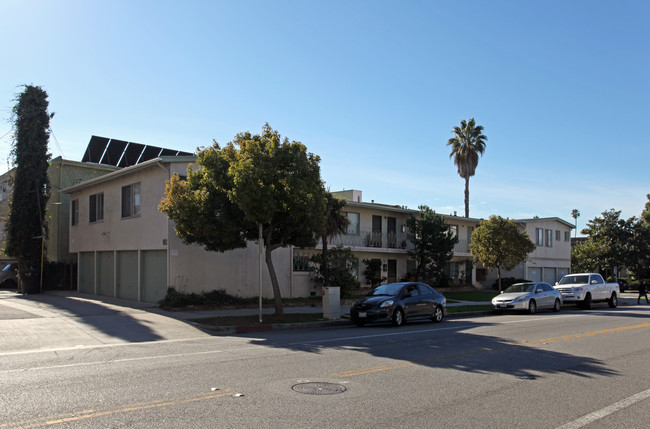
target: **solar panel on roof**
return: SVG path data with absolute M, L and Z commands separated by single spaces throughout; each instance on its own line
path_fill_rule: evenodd
M 110 139 L 104 137 L 92 136 L 82 159 L 82 162 L 90 162 L 99 163 L 106 148 L 110 141 Z
M 194 154 L 155 146 L 147 146 L 142 144 L 96 136 L 92 135 L 91 138 L 81 162 L 89 162 L 122 167 L 132 166 L 145 161 L 161 156 L 190 156 Z

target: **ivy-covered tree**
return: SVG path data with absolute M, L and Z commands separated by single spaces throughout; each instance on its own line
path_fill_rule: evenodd
M 8 221 L 5 226 L 7 235 L 5 253 L 17 259 L 20 270 L 34 269 L 40 266 L 42 255 L 42 240 L 47 231 L 45 220 L 45 207 L 49 197 L 49 182 L 47 172 L 51 156 L 48 152 L 49 130 L 49 122 L 52 116 L 48 112 L 48 94 L 39 86 L 25 85 L 24 90 L 17 98 L 17 102 L 13 108 L 14 129 L 15 133 L 12 151 L 16 168 L 15 173 Z
M 508 271 L 513 269 L 527 258 L 527 255 L 535 249 L 535 245 L 530 239 L 526 231 L 520 231 L 513 220 L 503 218 L 499 216 L 492 215 L 487 221 L 481 222 L 472 234 L 469 249 L 475 259 L 481 262 L 488 270 L 497 269 L 499 290 L 502 291 L 501 278 L 502 271 Z
M 408 251 L 408 255 L 415 261 L 415 271 L 414 276 L 417 281 L 433 278 L 439 279 L 443 277 L 446 264 L 453 256 L 454 245 L 458 242 L 458 238 L 451 234 L 445 217 L 437 214 L 425 204 L 419 207 L 420 212 L 417 216 L 411 215 L 407 222 L 410 239 L 414 246 L 413 250 Z
M 266 123 L 259 135 L 247 132 L 237 134 L 232 142 L 222 148 L 215 142 L 212 147 L 199 151 L 197 158 L 198 169 L 189 168 L 187 180 L 180 180 L 178 176 L 173 177 L 167 182 L 165 195 L 158 208 L 174 221 L 177 234 L 187 244 L 202 244 L 206 250 L 223 252 L 245 247 L 247 242 L 257 240 L 261 224 L 265 251 L 265 258 L 272 283 L 276 315 L 284 314 L 280 288 L 271 257 L 274 249 L 287 246 L 314 247 L 323 228 L 323 215 L 325 211 L 325 190 L 320 176 L 319 157 L 308 152 L 302 143 L 284 139 Z

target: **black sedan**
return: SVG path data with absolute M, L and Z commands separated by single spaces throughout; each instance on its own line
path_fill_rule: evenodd
M 408 320 L 421 319 L 429 319 L 439 323 L 447 313 L 446 298 L 427 284 L 421 283 L 405 282 L 381 285 L 371 291 L 362 299 L 356 300 L 350 310 L 350 316 L 355 325 L 362 326 L 367 323 L 378 322 L 390 322 L 395 326 L 400 326 Z

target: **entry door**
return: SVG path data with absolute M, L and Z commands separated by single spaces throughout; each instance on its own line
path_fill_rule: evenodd
M 388 259 L 387 264 L 387 282 L 389 283 L 393 283 L 397 282 L 397 260 L 392 259 Z
M 395 248 L 397 244 L 396 218 L 392 217 L 388 217 L 387 220 L 387 235 L 388 247 L 393 248 Z
M 382 216 L 372 215 L 372 247 L 382 247 Z

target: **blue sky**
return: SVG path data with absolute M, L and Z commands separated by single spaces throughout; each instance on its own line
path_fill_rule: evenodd
M 484 218 L 494 214 L 512 218 L 559 217 L 573 223 L 571 210 L 580 209 L 579 227 L 610 208 L 622 211 L 622 217 L 639 216 L 650 192 L 650 146 L 644 130 L 650 116 L 650 3 L 646 1 L 279 1 L 43 1 L 3 0 L 0 5 L 4 38 L 0 71 L 0 171 L 7 170 L 11 143 L 11 109 L 23 83 L 39 85 L 48 92 L 52 112 L 50 149 L 53 155 L 80 161 L 92 134 L 188 151 L 217 142 L 225 144 L 241 131 L 260 132 L 265 121 L 291 140 L 300 141 L 321 158 L 321 175 L 330 190 L 361 189 L 365 200 L 416 207 L 424 203 L 441 213 L 464 213 L 463 184 L 445 146 L 453 127 L 472 117 L 485 128 L 487 148 L 470 183 L 470 217 Z

